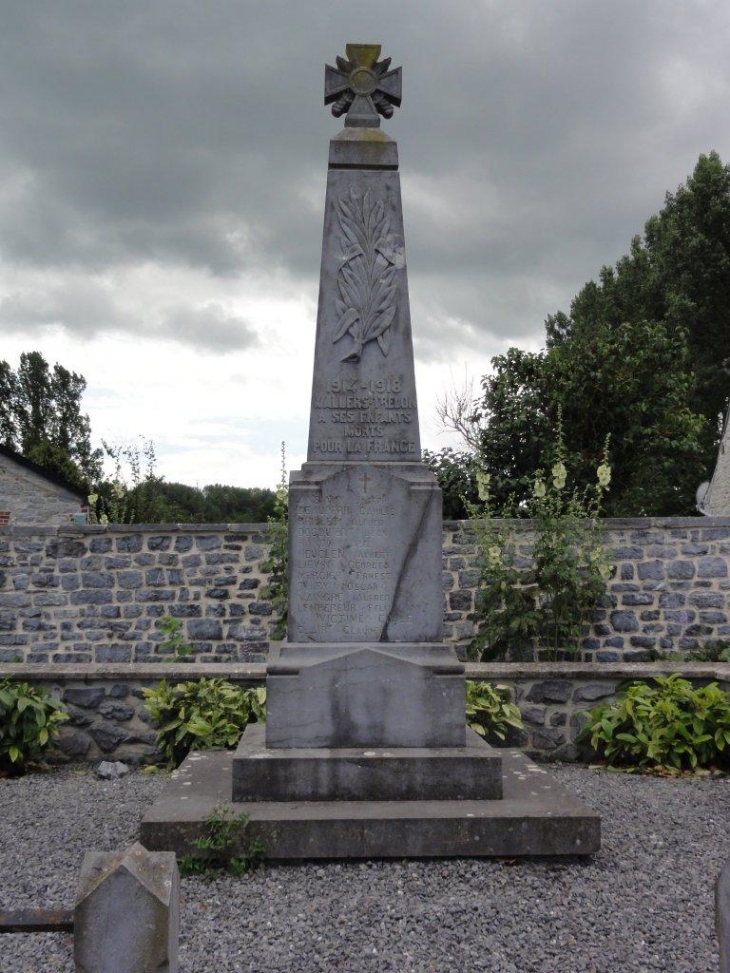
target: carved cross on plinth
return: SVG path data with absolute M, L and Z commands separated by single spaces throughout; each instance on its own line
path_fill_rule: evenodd
M 379 114 L 387 118 L 392 117 L 395 108 L 401 105 L 401 68 L 390 70 L 391 57 L 378 62 L 381 46 L 373 44 L 346 44 L 347 59 L 337 56 L 337 68 L 325 65 L 325 87 L 324 104 L 332 104 L 331 112 L 336 118 L 346 113 L 345 127 L 380 127 Z

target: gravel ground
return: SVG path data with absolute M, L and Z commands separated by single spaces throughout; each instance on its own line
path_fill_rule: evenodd
M 582 767 L 554 766 L 554 775 L 603 816 L 603 849 L 590 860 L 488 861 L 460 860 L 271 866 L 243 879 L 183 879 L 180 956 L 180 973 L 313 973 L 321 971 L 394 971 L 480 973 L 648 973 L 715 973 L 719 965 L 714 935 L 713 884 L 730 854 L 730 781 L 723 779 L 674 780 L 610 774 Z M 0 781 L 0 908 L 71 906 L 81 858 L 86 849 L 120 849 L 134 841 L 140 816 L 166 782 L 165 776 L 134 774 L 113 783 L 68 768 L 15 781 Z M 29 934 L 0 936 L 0 973 L 73 973 L 71 936 Z

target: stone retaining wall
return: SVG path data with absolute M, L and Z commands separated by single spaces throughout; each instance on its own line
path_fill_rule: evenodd
M 268 526 L 260 525 L 120 525 L 67 528 L 0 527 L 0 662 L 99 663 L 135 663 L 158 660 L 163 653 L 160 619 L 167 614 L 182 621 L 181 636 L 192 645 L 196 660 L 207 662 L 263 662 L 267 657 L 275 619 L 271 603 L 263 596 L 267 576 L 262 566 L 268 552 Z M 597 611 L 584 645 L 583 660 L 604 662 L 647 661 L 658 653 L 682 655 L 712 640 L 730 641 L 730 518 L 605 520 L 605 541 L 615 565 L 606 607 Z M 449 521 L 444 527 L 444 633 L 464 659 L 474 628 L 471 620 L 479 574 L 473 526 Z M 518 534 L 518 550 L 528 565 L 532 540 L 530 521 L 512 522 Z
M 83 761 L 120 760 L 133 764 L 162 762 L 162 758 L 155 746 L 155 731 L 142 699 L 142 687 L 155 685 L 163 676 L 170 684 L 215 675 L 244 686 L 262 685 L 265 678 L 265 665 L 220 664 L 213 669 L 203 664 L 139 665 L 46 665 L 40 664 L 0 666 L 0 678 L 8 677 L 44 685 L 64 704 L 72 719 L 61 726 L 58 759 Z M 583 713 L 599 703 L 614 699 L 619 686 L 628 679 L 645 679 L 678 671 L 698 685 L 717 680 L 725 691 L 730 687 L 730 664 L 584 664 L 560 663 L 552 664 L 468 664 L 466 677 L 509 686 L 523 717 L 524 731 L 515 732 L 506 743 L 519 747 L 538 760 L 578 760 L 584 756 L 574 742 L 584 720 Z

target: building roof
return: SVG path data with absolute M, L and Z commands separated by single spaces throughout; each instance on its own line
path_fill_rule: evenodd
M 49 471 L 24 457 L 12 449 L 0 443 L 0 456 L 3 456 L 46 480 L 51 483 L 64 489 L 79 497 L 83 503 L 87 503 L 87 495 L 86 491 L 76 485 L 71 483 L 55 473 Z

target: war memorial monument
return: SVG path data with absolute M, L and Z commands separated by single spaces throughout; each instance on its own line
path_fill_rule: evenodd
M 401 70 L 380 57 L 380 45 L 354 44 L 325 71 L 325 101 L 345 126 L 330 142 L 307 462 L 290 477 L 288 638 L 267 666 L 267 723 L 248 726 L 235 753 L 192 753 L 142 823 L 142 841 L 147 848 L 187 852 L 211 811 L 222 803 L 250 816 L 250 831 L 260 836 L 270 859 L 591 854 L 600 846 L 600 819 L 517 750 L 494 750 L 465 725 L 465 668 L 442 638 L 443 599 L 441 494 L 434 475 L 421 460 L 397 145 L 379 126 L 401 104 Z

